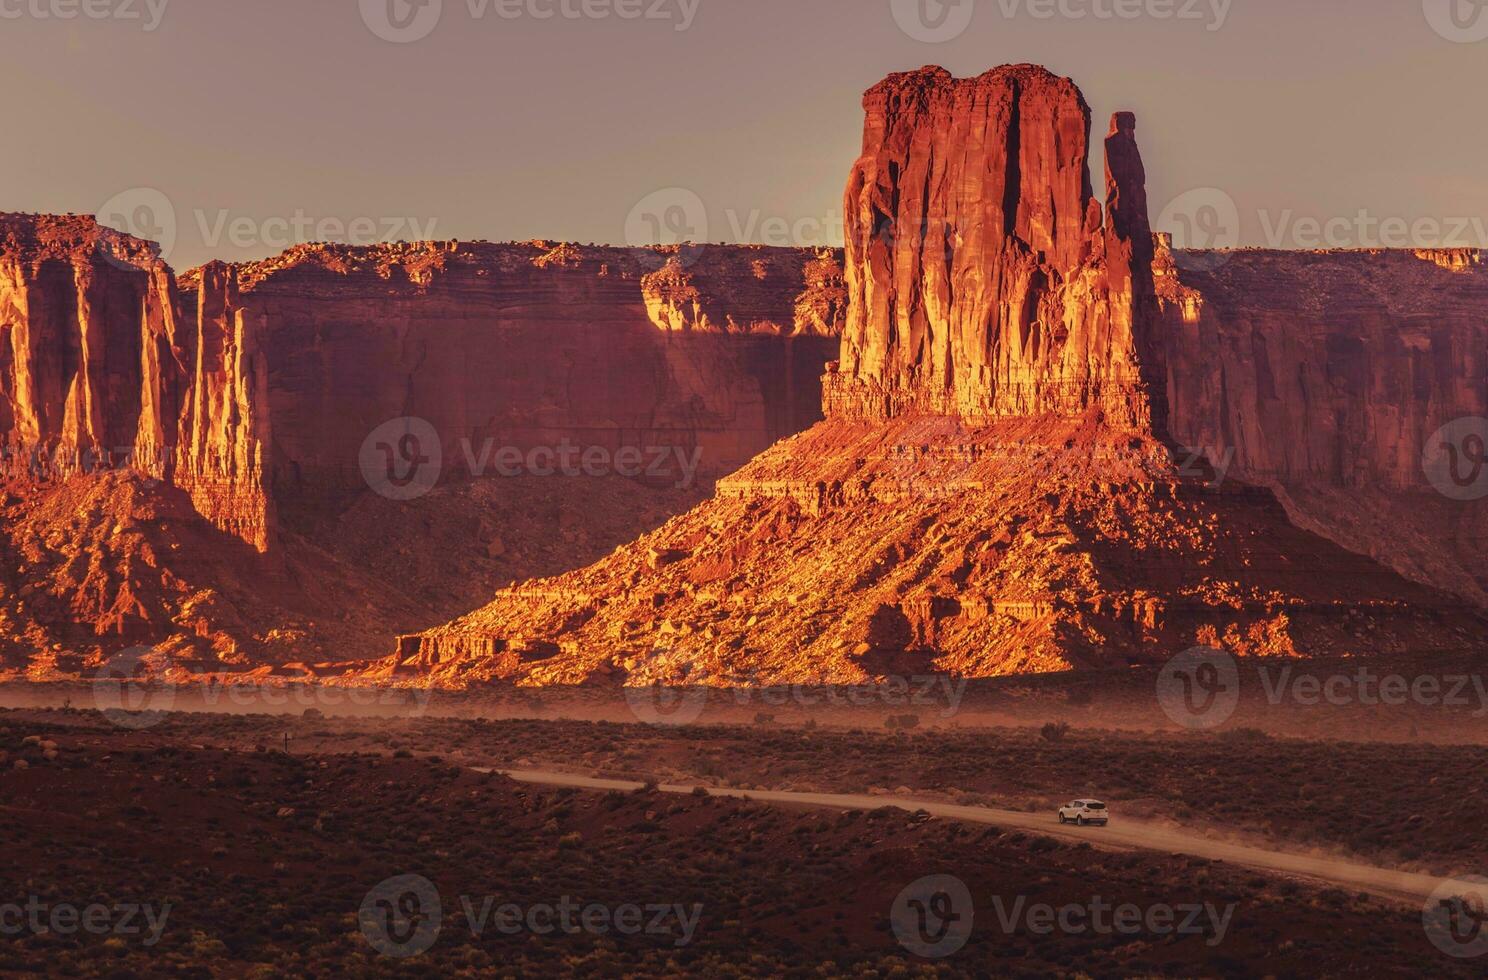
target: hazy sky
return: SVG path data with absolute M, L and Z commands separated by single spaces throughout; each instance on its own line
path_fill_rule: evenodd
M 180 269 L 208 259 L 271 255 L 293 238 L 424 237 L 471 238 L 623 242 L 683 228 L 708 241 L 841 242 L 841 194 L 861 137 L 861 92 L 887 73 L 937 63 L 966 76 L 1005 62 L 1036 61 L 1079 82 L 1095 110 L 1096 138 L 1114 109 L 1136 110 L 1154 217 L 1200 244 L 1359 245 L 1418 243 L 1488 245 L 1488 8 L 1479 0 L 981 0 L 971 5 L 908 0 L 421 0 L 169 0 L 0 0 L 0 77 L 9 96 L 0 178 L 4 210 L 99 212 L 175 237 L 168 258 Z

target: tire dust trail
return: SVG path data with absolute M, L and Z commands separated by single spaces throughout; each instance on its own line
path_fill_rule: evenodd
M 1419 904 L 1450 879 L 1380 868 L 1337 859 L 1303 855 L 1217 841 L 1154 824 L 1116 818 L 1104 828 L 1059 825 L 1056 816 L 899 797 L 704 787 L 710 796 L 739 798 L 788 806 L 871 811 L 888 806 L 908 811 L 924 811 L 936 817 L 1012 829 L 1106 848 L 1151 850 L 1223 862 L 1273 874 L 1297 876 L 1393 900 Z M 482 772 L 495 772 L 528 784 L 579 789 L 632 791 L 643 787 L 643 783 L 542 771 L 477 769 Z M 658 791 L 671 794 L 691 794 L 696 787 L 688 784 L 659 784 Z

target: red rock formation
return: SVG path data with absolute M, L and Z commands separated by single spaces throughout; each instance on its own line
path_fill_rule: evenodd
M 196 300 L 180 298 L 170 269 L 158 258 L 153 245 L 101 227 L 89 217 L 0 215 L 0 329 L 5 357 L 0 383 L 4 396 L 0 430 L 9 459 L 31 476 L 62 477 L 98 469 L 131 468 L 187 488 L 201 513 L 219 527 L 264 550 L 272 533 L 271 509 L 264 491 L 260 458 L 268 435 L 261 409 L 266 374 L 251 328 L 231 320 L 231 273 L 223 266 L 204 276 Z M 192 308 L 197 309 L 194 328 L 185 327 Z
M 499 678 L 541 685 L 605 679 L 720 684 L 839 682 L 940 670 L 971 676 L 1159 662 L 1194 644 L 1219 645 L 1245 655 L 1377 653 L 1471 645 L 1484 619 L 1456 597 L 1415 583 L 1292 522 L 1272 491 L 1174 464 L 1170 432 L 1162 297 L 1173 317 L 1202 319 L 1208 299 L 1153 248 L 1133 117 L 1118 113 L 1107 139 L 1107 197 L 1104 222 L 1086 176 L 1089 111 L 1074 84 L 1027 65 L 957 81 L 939 68 L 893 76 L 867 93 L 864 151 L 848 182 L 847 320 L 840 365 L 824 379 L 827 421 L 780 443 L 722 482 L 714 499 L 591 567 L 505 590 L 490 605 L 431 632 L 407 637 L 371 677 L 456 685 Z M 1173 415 L 1182 434 L 1201 437 L 1211 417 L 1228 435 L 1254 425 L 1277 379 L 1232 401 L 1223 394 L 1226 361 L 1177 336 L 1173 345 Z M 1321 394 L 1291 389 L 1271 411 L 1299 413 L 1330 434 L 1339 408 L 1364 409 L 1368 379 L 1357 374 L 1359 342 L 1339 342 L 1336 327 L 1322 328 L 1305 364 L 1344 372 L 1333 416 L 1317 409 Z M 1182 378 L 1188 366 L 1206 357 L 1219 366 L 1221 395 Z M 1279 430 L 1248 441 L 1255 461 L 1290 458 Z M 1447 361 L 1438 380 L 1449 385 L 1461 366 Z M 1278 324 L 1277 345 L 1297 342 Z M 1481 388 L 1482 367 L 1463 371 Z
M 815 254 L 801 249 L 707 248 L 684 272 L 673 265 L 648 276 L 654 256 L 630 249 L 532 243 L 513 245 L 426 243 L 375 248 L 305 247 L 242 269 L 241 305 L 261 331 L 269 365 L 269 412 L 274 428 L 273 485 L 281 498 L 365 490 L 357 459 L 364 438 L 381 423 L 407 415 L 426 419 L 441 438 L 446 477 L 489 471 L 488 448 L 514 447 L 522 452 L 563 442 L 615 451 L 625 446 L 697 452 L 704 477 L 728 473 L 774 441 L 821 418 L 818 375 L 837 346 L 830 322 L 796 321 L 795 304 L 828 288 L 805 279 Z
M 1176 263 L 1164 244 L 1159 264 L 1174 436 L 1181 444 L 1201 449 L 1233 478 L 1275 487 L 1297 522 L 1420 580 L 1488 603 L 1488 566 L 1482 545 L 1488 537 L 1488 503 L 1447 499 L 1428 485 L 1421 461 L 1428 438 L 1454 419 L 1488 416 L 1488 275 L 1472 252 L 1393 251 L 1178 253 Z
M 1104 213 L 1088 180 L 1089 110 L 1072 82 L 1023 65 L 962 81 L 936 68 L 892 77 L 867 94 L 864 151 L 849 180 L 847 257 L 798 250 L 704 247 L 685 256 L 554 243 L 299 247 L 266 262 L 196 269 L 176 282 L 150 246 L 75 217 L 0 216 L 0 436 L 13 465 L 0 591 L 1 658 L 76 668 L 110 646 L 155 641 L 201 667 L 365 658 L 393 631 L 414 630 L 489 597 L 481 583 L 557 573 L 603 554 L 697 497 L 504 481 L 491 494 L 465 481 L 484 446 L 665 446 L 700 452 L 703 475 L 721 475 L 829 413 L 832 420 L 774 447 L 721 483 L 718 498 L 592 567 L 502 591 L 496 602 L 443 628 L 409 636 L 376 674 L 450 683 L 497 677 L 540 683 L 594 678 L 847 679 L 925 668 L 980 674 L 1152 661 L 1198 641 L 1250 653 L 1383 651 L 1466 645 L 1482 621 L 1437 588 L 1488 603 L 1488 504 L 1448 500 L 1426 487 L 1420 461 L 1425 440 L 1445 421 L 1488 414 L 1488 285 L 1478 252 L 1236 253 L 1193 261 L 1152 245 L 1134 118 L 1118 113 L 1107 137 Z M 428 418 L 444 447 L 446 485 L 415 505 L 368 495 L 357 454 L 372 428 L 405 414 Z M 1173 467 L 1173 444 L 1205 449 L 1223 481 Z M 81 475 L 96 464 L 132 468 L 162 483 Z
M 380 423 L 406 415 L 425 415 L 445 442 L 445 484 L 469 473 L 487 446 L 674 447 L 698 454 L 700 485 L 820 417 L 818 377 L 836 345 L 841 268 L 815 252 L 759 248 L 703 249 L 686 273 L 695 302 L 674 306 L 643 280 L 657 256 L 630 249 L 435 243 L 363 249 L 308 245 L 262 263 L 206 266 L 175 279 L 151 245 L 99 227 L 91 218 L 9 215 L 0 223 L 0 438 L 10 463 L 9 539 L 0 548 L 15 588 L 0 583 L 0 616 L 14 642 L 0 642 L 0 665 L 37 656 L 40 671 L 80 669 L 113 649 L 148 641 L 194 669 L 372 657 L 391 634 L 446 619 L 490 594 L 484 582 L 546 574 L 588 561 L 696 500 L 703 489 L 645 489 L 618 478 L 579 481 L 499 480 L 494 488 L 442 487 L 421 502 L 396 505 L 371 495 L 357 459 L 364 440 Z M 674 332 L 665 321 L 697 314 Z
M 1090 110 L 1074 84 L 1035 66 L 1002 67 L 974 79 L 956 79 L 941 68 L 891 76 L 866 94 L 863 155 L 854 167 L 846 193 L 848 318 L 839 368 L 826 379 L 827 414 L 845 418 L 882 418 L 919 410 L 986 419 L 1051 413 L 1079 415 L 1094 407 L 1117 425 L 1150 423 L 1160 364 L 1137 322 L 1150 309 L 1150 245 L 1141 162 L 1129 113 L 1117 118 L 1108 141 L 1108 219 L 1103 227 L 1087 169 Z

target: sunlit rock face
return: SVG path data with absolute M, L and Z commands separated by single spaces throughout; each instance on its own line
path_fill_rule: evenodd
M 186 489 L 204 518 L 263 551 L 273 533 L 273 508 L 265 492 L 263 458 L 269 439 L 265 400 L 267 372 L 255 323 L 236 309 L 236 275 L 221 264 L 205 269 L 194 289 L 180 290 L 170 269 L 157 257 L 155 245 L 100 227 L 93 219 L 79 216 L 6 215 L 0 218 L 0 346 L 5 361 L 0 376 L 0 427 L 12 476 L 50 479 L 107 469 L 132 469 Z
M 1255 391 L 1232 403 L 1184 374 L 1212 354 L 1186 336 L 1208 315 L 1203 284 L 1189 284 L 1151 234 L 1134 117 L 1117 113 L 1107 134 L 1105 207 L 1094 198 L 1088 174 L 1090 112 L 1074 84 L 1033 66 L 1012 66 L 960 81 L 939 68 L 891 76 L 866 94 L 864 151 L 849 175 L 844 273 L 848 309 L 839 362 L 824 377 L 825 421 L 770 448 L 721 482 L 713 499 L 588 567 L 502 589 L 488 605 L 435 629 L 400 638 L 395 653 L 364 676 L 412 684 L 457 685 L 498 680 L 537 685 L 583 683 L 738 685 L 849 681 L 942 672 L 969 677 L 1161 663 L 1190 646 L 1217 646 L 1245 656 L 1382 654 L 1469 644 L 1484 620 L 1462 600 L 1330 541 L 1316 525 L 1298 525 L 1271 487 L 1228 477 L 1203 457 L 1185 461 L 1168 405 L 1173 394 L 1180 432 L 1191 439 L 1250 418 Z M 1267 425 L 1247 463 L 1287 457 Z M 1302 395 L 1291 404 L 1318 426 L 1318 397 Z M 1235 327 L 1209 326 L 1214 347 L 1236 344 Z M 671 279 L 666 294 L 686 298 L 685 284 Z
M 1161 358 L 1153 337 L 1151 255 L 1142 165 L 1131 114 L 1115 117 L 1107 141 L 1106 214 L 1092 192 L 1089 167 L 1091 110 L 1074 84 L 1036 66 L 1001 67 L 973 79 L 956 79 L 941 68 L 891 76 L 866 93 L 863 153 L 853 168 L 845 198 L 849 311 L 839 367 L 826 380 L 825 405 L 833 418 L 885 418 L 916 410 L 984 419 L 1096 411 L 1110 424 L 1145 428 L 1162 417 Z
M 0 215 L 0 444 L 6 455 L 0 518 L 0 668 L 39 677 L 76 675 L 123 648 L 150 644 L 178 675 L 217 669 L 246 671 L 374 657 L 395 634 L 455 615 L 488 596 L 489 584 L 580 565 L 696 501 L 710 481 L 821 417 L 819 376 L 836 352 L 844 304 L 840 261 L 828 251 L 760 248 L 628 249 L 554 244 L 418 243 L 361 248 L 307 244 L 260 263 L 212 264 L 175 276 L 153 246 L 78 216 Z M 363 447 L 380 425 L 405 417 L 422 417 L 443 451 L 437 478 L 418 502 L 383 499 L 363 466 Z M 502 450 L 605 461 L 582 472 L 597 482 L 495 469 Z
M 212 263 L 176 278 L 151 244 L 112 231 L 84 216 L 8 215 L 0 225 L 0 329 L 5 333 L 0 428 L 11 466 L 63 476 L 95 468 L 129 468 L 182 487 L 209 522 L 263 551 L 272 546 L 278 501 L 367 491 L 358 460 L 365 438 L 382 423 L 410 415 L 427 420 L 442 442 L 445 480 L 481 475 L 494 449 L 547 447 L 675 449 L 695 457 L 704 478 L 729 473 L 774 441 L 821 419 L 819 377 L 836 350 L 844 307 L 840 266 L 829 252 L 741 247 L 701 249 L 686 260 L 649 250 L 530 243 L 514 245 L 423 243 L 365 248 L 304 245 L 267 261 L 234 265 Z

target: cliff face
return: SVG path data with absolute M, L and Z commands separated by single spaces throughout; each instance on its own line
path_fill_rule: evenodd
M 261 407 L 267 374 L 251 324 L 233 316 L 234 274 L 220 265 L 202 277 L 197 296 L 183 294 L 152 244 L 99 227 L 90 217 L 0 215 L 0 429 L 12 476 L 21 480 L 61 478 L 104 469 L 132 469 L 187 489 L 203 517 L 264 551 L 272 533 L 272 509 L 264 490 L 261 458 L 268 434 Z
M 566 443 L 612 454 L 629 447 L 673 460 L 694 455 L 703 477 L 728 473 L 774 441 L 821 418 L 818 378 L 836 347 L 835 322 L 797 314 L 796 306 L 831 288 L 806 279 L 816 254 L 805 250 L 750 248 L 705 249 L 685 270 L 650 251 L 537 243 L 510 245 L 426 243 L 365 249 L 308 246 L 241 270 L 240 310 L 261 333 L 269 362 L 268 413 L 274 428 L 272 482 L 280 496 L 365 490 L 357 459 L 364 440 L 378 425 L 404 416 L 427 420 L 441 440 L 444 479 L 489 474 L 494 453 L 510 448 L 522 453 Z
M 209 522 L 264 551 L 272 546 L 279 499 L 366 490 L 358 458 L 364 439 L 383 422 L 407 416 L 424 417 L 441 437 L 446 479 L 480 474 L 495 451 L 560 445 L 694 454 L 703 478 L 728 473 L 774 441 L 821 418 L 818 379 L 836 349 L 842 311 L 840 268 L 830 254 L 763 248 L 705 249 L 686 269 L 651 251 L 532 243 L 524 245 L 429 243 L 362 249 L 305 245 L 268 261 L 235 266 L 213 263 L 176 279 L 149 244 L 100 227 L 89 218 L 10 215 L 0 220 L 0 431 L 12 468 L 61 476 L 102 467 L 134 469 L 183 488 Z
M 1202 450 L 1231 477 L 1277 488 L 1296 520 L 1410 575 L 1485 602 L 1488 573 L 1481 546 L 1488 526 L 1488 504 L 1446 499 L 1428 484 L 1422 462 L 1431 435 L 1455 419 L 1488 416 L 1488 276 L 1477 253 L 1392 251 L 1169 253 L 1163 241 L 1158 261 L 1174 439 Z
M 825 379 L 827 414 L 844 418 L 885 418 L 916 410 L 987 419 L 1042 414 L 1081 415 L 1093 409 L 1115 425 L 1148 426 L 1161 411 L 1161 365 L 1151 334 L 1151 251 L 1142 166 L 1130 113 L 1114 118 L 1107 142 L 1107 215 L 1093 196 L 1088 168 L 1090 109 L 1073 83 L 1032 65 L 1000 68 L 973 79 L 956 79 L 941 68 L 891 76 L 865 94 L 864 152 L 852 170 L 846 193 L 846 275 L 849 309 L 839 368 Z
M 371 657 L 391 635 L 454 616 L 490 595 L 487 583 L 550 573 L 591 560 L 697 501 L 712 479 L 821 417 L 818 380 L 840 333 L 842 274 L 834 255 L 794 250 L 710 247 L 669 268 L 667 252 L 534 243 L 511 245 L 427 243 L 364 249 L 309 245 L 260 263 L 207 265 L 176 278 L 149 244 L 101 228 L 89 217 L 0 216 L 0 444 L 6 452 L 5 532 L 0 541 L 0 665 L 66 673 L 121 647 L 150 642 L 193 669 Z M 441 485 L 419 502 L 393 502 L 372 494 L 359 457 L 376 427 L 407 415 L 427 420 L 442 443 Z M 499 450 L 565 447 L 608 450 L 592 480 L 552 480 L 536 475 L 466 482 L 493 469 Z M 639 456 L 640 484 L 615 463 L 626 446 Z

